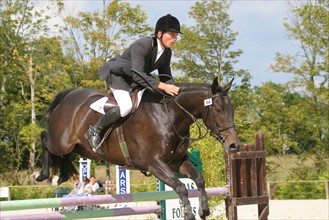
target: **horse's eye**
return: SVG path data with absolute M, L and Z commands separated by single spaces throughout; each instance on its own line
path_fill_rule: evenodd
M 221 106 L 216 106 L 215 108 L 216 112 L 220 113 L 222 110 Z

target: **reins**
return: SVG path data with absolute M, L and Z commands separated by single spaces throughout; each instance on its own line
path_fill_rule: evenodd
M 164 102 L 164 106 L 170 122 L 171 126 L 173 129 L 175 134 L 182 140 L 187 140 L 194 141 L 202 139 L 208 134 L 208 129 L 201 123 L 189 112 L 177 101 L 176 97 L 173 97 L 173 98 L 167 102 L 166 101 Z M 167 103 L 171 101 L 172 100 L 173 100 L 178 107 L 188 115 L 197 126 L 199 135 L 197 138 L 190 138 L 189 135 L 184 136 L 186 137 L 181 136 L 173 124 L 172 120 L 170 120 L 169 115 L 168 106 L 167 108 Z M 201 130 L 203 128 L 207 130 L 207 131 L 203 136 Z M 163 98 L 165 99 L 165 97 Z
M 183 141 L 188 140 L 192 141 L 196 141 L 204 138 L 208 133 L 212 136 L 218 140 L 223 144 L 226 138 L 220 134 L 224 131 L 235 127 L 234 125 L 221 129 L 219 129 L 219 127 L 214 119 L 214 116 L 212 111 L 211 110 L 211 105 L 207 105 L 207 111 L 205 119 L 206 122 L 210 111 L 211 122 L 213 120 L 216 133 L 214 133 L 209 129 L 202 123 L 199 122 L 196 117 L 195 117 L 188 111 L 178 102 L 176 97 L 172 97 L 163 93 L 164 99 L 165 100 L 166 100 L 166 96 L 172 98 L 168 101 L 163 101 L 165 102 L 164 103 L 165 110 L 168 116 L 171 126 L 173 129 L 175 134 Z M 190 138 L 189 135 L 184 136 L 186 137 L 181 136 L 173 124 L 172 120 L 170 120 L 169 115 L 169 111 L 167 105 L 168 102 L 170 102 L 170 101 L 174 101 L 177 106 L 191 118 L 193 122 L 197 125 L 199 136 L 196 138 Z M 208 99 L 212 100 L 217 97 L 224 94 L 219 94 L 212 96 L 210 94 L 210 90 L 208 93 Z M 202 131 L 201 130 L 202 128 L 206 130 L 206 133 L 202 135 Z
M 163 95 L 163 97 L 165 110 L 166 112 L 172 128 L 173 128 L 175 134 L 181 139 L 181 143 L 182 143 L 186 140 L 192 141 L 196 141 L 204 138 L 208 133 L 215 138 L 222 144 L 225 142 L 226 137 L 222 136 L 221 133 L 222 132 L 229 129 L 233 128 L 236 126 L 234 124 L 226 128 L 220 129 L 219 131 L 219 127 L 214 119 L 214 116 L 212 111 L 211 110 L 211 105 L 207 105 L 207 111 L 205 121 L 207 120 L 208 115 L 209 111 L 211 115 L 211 120 L 214 121 L 214 124 L 216 132 L 215 134 L 202 123 L 201 123 L 177 101 L 176 97 L 174 97 L 170 96 L 163 92 L 159 90 L 156 91 Z M 177 130 L 174 126 L 172 121 L 170 119 L 167 104 L 169 102 L 173 100 L 175 102 L 178 107 L 188 115 L 197 126 L 199 135 L 197 138 L 190 138 L 189 135 L 184 136 L 186 137 L 181 136 Z M 208 94 L 208 99 L 212 100 L 217 97 L 221 95 L 226 95 L 222 93 L 221 94 L 217 94 L 211 97 L 211 91 L 209 91 Z M 203 136 L 201 130 L 202 128 L 206 130 L 206 132 Z M 171 77 L 165 74 L 159 74 L 159 76 L 165 76 L 170 78 Z M 170 98 L 169 101 L 166 101 L 166 98 Z M 143 79 L 146 81 L 144 78 Z

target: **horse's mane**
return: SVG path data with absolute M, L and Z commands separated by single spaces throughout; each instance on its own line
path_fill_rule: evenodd
M 177 83 L 177 86 L 181 87 L 182 91 L 188 92 L 191 91 L 210 90 L 208 89 L 212 86 L 210 84 L 204 83 Z M 221 86 L 219 86 L 217 90 L 219 92 L 223 92 L 223 87 Z
M 209 84 L 201 83 L 178 83 L 177 86 L 181 87 L 182 91 L 183 91 L 200 90 L 209 89 L 210 85 Z

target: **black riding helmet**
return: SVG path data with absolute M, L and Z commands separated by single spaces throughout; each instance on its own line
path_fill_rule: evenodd
M 157 21 L 155 29 L 155 33 L 159 32 L 160 31 L 164 31 L 162 32 L 168 31 L 180 33 L 182 34 L 182 32 L 180 30 L 180 24 L 177 18 L 169 14 L 166 14 L 168 15 L 162 17 Z

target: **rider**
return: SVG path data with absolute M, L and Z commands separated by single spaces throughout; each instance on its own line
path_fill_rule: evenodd
M 180 88 L 174 85 L 171 72 L 170 64 L 172 53 L 171 48 L 177 40 L 177 37 L 180 32 L 180 24 L 177 18 L 169 14 L 159 18 L 156 24 L 154 35 L 142 38 L 132 43 L 128 49 L 124 53 L 113 58 L 106 63 L 99 71 L 100 76 L 104 79 L 111 90 L 118 105 L 107 112 L 100 119 L 97 123 L 89 128 L 85 135 L 94 150 L 98 148 L 100 143 L 100 136 L 103 130 L 110 125 L 121 118 L 129 114 L 132 108 L 132 101 L 129 92 L 133 85 L 139 85 L 152 91 L 161 90 L 172 96 L 178 95 Z M 152 77 L 150 73 L 157 69 L 160 81 Z

